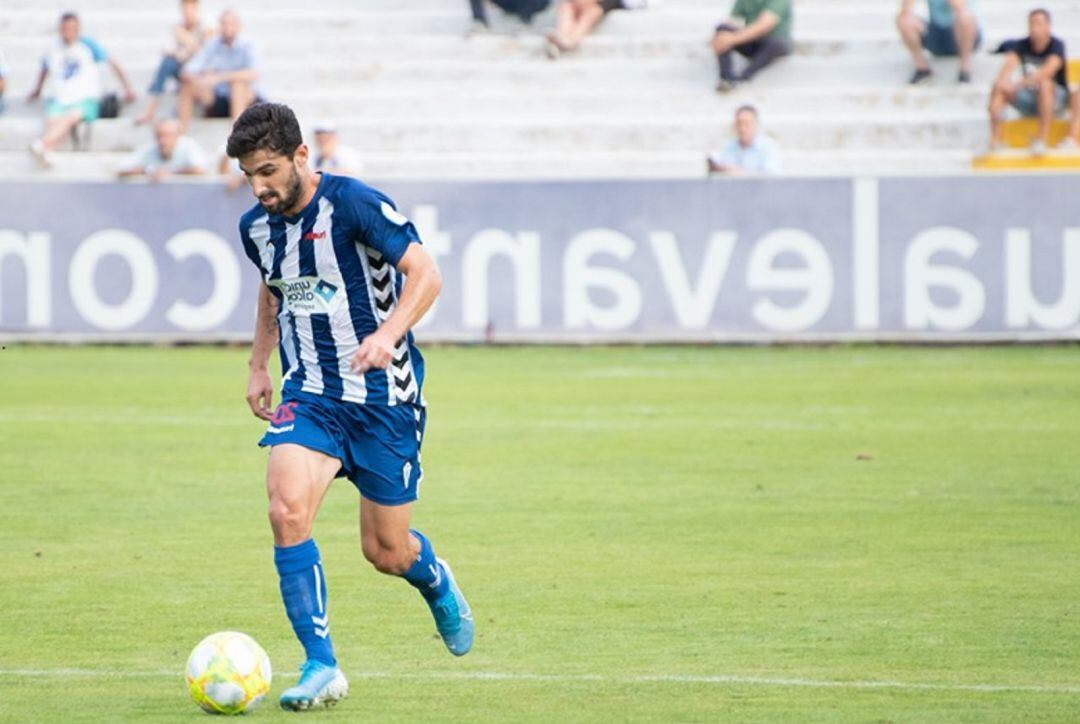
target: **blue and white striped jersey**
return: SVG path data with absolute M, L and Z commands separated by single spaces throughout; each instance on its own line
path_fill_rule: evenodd
M 247 256 L 258 266 L 269 289 L 279 301 L 280 354 L 283 373 L 282 395 L 299 390 L 339 400 L 370 405 L 424 404 L 421 391 L 425 364 L 410 332 L 396 347 L 392 364 L 385 370 L 371 370 L 360 376 L 350 370 L 349 362 L 363 338 L 374 332 L 395 308 L 402 286 L 402 277 L 395 268 L 410 243 L 420 243 L 416 229 L 382 193 L 354 179 L 323 173 L 313 200 L 296 216 L 270 215 L 258 204 L 241 217 L 240 233 Z

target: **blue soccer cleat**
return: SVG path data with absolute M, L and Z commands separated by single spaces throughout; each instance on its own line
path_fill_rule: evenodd
M 308 660 L 302 665 L 300 679 L 296 685 L 286 690 L 281 696 L 279 702 L 282 709 L 297 711 L 307 710 L 319 707 L 329 707 L 348 696 L 348 682 L 339 668 L 330 666 L 315 660 Z
M 450 590 L 440 598 L 428 603 L 435 621 L 437 629 L 449 651 L 456 656 L 464 656 L 472 647 L 474 636 L 474 625 L 471 610 L 455 579 L 449 566 L 443 559 L 435 559 L 447 576 Z

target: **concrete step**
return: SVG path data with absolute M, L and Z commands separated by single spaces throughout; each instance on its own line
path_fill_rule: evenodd
M 505 90 L 510 97 L 533 93 L 555 95 L 567 91 L 617 87 L 637 89 L 645 96 L 652 90 L 710 90 L 715 83 L 717 72 L 715 60 L 705 55 L 698 59 L 640 59 L 630 64 L 622 59 L 574 58 L 552 63 L 533 56 L 509 59 L 499 63 L 449 59 L 434 63 L 427 61 L 382 62 L 334 57 L 316 65 L 303 65 L 277 58 L 266 61 L 264 74 L 269 91 L 281 95 L 317 88 L 326 92 L 328 99 L 345 92 L 411 87 L 415 84 L 442 87 L 445 95 L 466 94 L 472 89 Z M 816 88 L 825 95 L 843 87 L 895 87 L 903 85 L 910 73 L 910 61 L 899 53 L 883 54 L 848 54 L 837 58 L 801 57 L 783 59 L 759 75 L 752 84 L 755 89 Z M 12 63 L 12 97 L 25 94 L 37 69 L 37 65 Z M 974 76 L 987 84 L 999 69 L 1000 59 L 992 56 L 976 56 L 974 63 Z M 127 64 L 137 87 L 145 87 L 155 67 L 148 62 Z M 947 81 L 956 67 L 947 61 L 939 65 L 943 81 Z
M 418 83 L 403 87 L 381 87 L 328 96 L 322 89 L 306 89 L 274 97 L 295 109 L 302 123 L 328 117 L 345 118 L 393 119 L 408 116 L 427 118 L 460 117 L 481 119 L 506 115 L 529 117 L 555 114 L 618 117 L 630 122 L 643 115 L 658 119 L 690 115 L 715 116 L 719 122 L 726 122 L 737 107 L 751 102 L 763 113 L 834 113 L 848 112 L 891 114 L 896 112 L 953 113 L 960 111 L 982 112 L 986 104 L 986 89 L 980 85 L 962 86 L 947 82 L 944 69 L 938 85 L 926 85 L 913 88 L 900 84 L 890 88 L 870 87 L 837 88 L 827 95 L 812 87 L 778 89 L 748 85 L 726 95 L 698 87 L 687 89 L 646 89 L 616 86 L 591 90 L 570 89 L 554 94 L 516 93 L 503 89 L 483 87 L 453 94 L 440 84 Z M 6 118 L 40 119 L 41 104 L 27 104 L 15 93 L 7 104 Z M 159 111 L 162 116 L 172 114 L 176 97 L 165 94 Z
M 362 177 L 372 179 L 461 179 L 660 178 L 697 178 L 704 175 L 704 155 L 699 152 L 596 151 L 578 152 L 569 153 L 505 152 L 445 153 L 365 153 Z M 898 149 L 882 151 L 786 151 L 784 158 L 785 175 L 816 176 L 871 174 L 876 175 L 904 175 L 934 173 L 963 173 L 971 168 L 972 154 L 966 151 L 929 151 L 917 149 Z M 41 171 L 27 152 L 0 151 L 0 178 L 48 180 L 110 180 L 125 161 L 126 155 L 114 153 L 57 153 L 55 168 Z M 223 183 L 217 176 L 202 178 L 203 183 Z M 236 193 L 247 194 L 246 187 Z
M 489 34 L 467 39 L 452 35 L 394 34 L 368 34 L 328 36 L 319 49 L 321 53 L 343 55 L 359 61 L 377 59 L 382 62 L 409 60 L 445 60 L 501 61 L 518 57 L 541 57 L 545 40 L 540 32 L 513 36 Z M 589 39 L 573 57 L 578 58 L 620 58 L 624 59 L 661 58 L 696 60 L 714 55 L 708 45 L 709 32 L 641 33 L 628 35 L 616 32 L 603 32 Z M 793 49 L 796 56 L 835 56 L 851 54 L 904 53 L 901 44 L 893 29 L 887 26 L 872 33 L 851 30 L 842 25 L 821 33 L 801 32 Z M 111 54 L 126 64 L 152 64 L 169 45 L 160 33 L 137 36 L 99 38 Z M 20 65 L 36 65 L 52 41 L 52 36 L 28 35 L 3 39 L 3 47 L 9 63 Z M 255 37 L 266 55 L 272 55 L 276 48 L 288 47 L 295 36 L 278 28 Z M 1006 29 L 987 32 L 986 51 L 996 46 L 999 41 L 1015 34 Z
M 285 2 L 235 3 L 249 31 L 257 35 L 287 25 L 307 34 L 318 30 L 428 34 L 461 34 L 470 22 L 467 4 L 455 0 L 434 5 L 426 3 L 415 4 L 322 2 L 308 8 Z M 699 31 L 705 33 L 728 15 L 728 3 L 668 3 L 646 11 L 613 13 L 604 21 L 602 32 L 660 32 Z M 828 32 L 841 25 L 850 30 L 878 31 L 883 25 L 891 28 L 897 6 L 894 2 L 859 2 L 799 3 L 795 17 L 796 34 Z M 101 36 L 164 35 L 175 14 L 174 6 L 163 3 L 153 8 L 133 0 L 127 8 L 105 1 L 98 5 L 82 4 L 86 32 Z M 51 32 L 60 10 L 40 8 L 32 3 L 20 3 L 7 0 L 0 24 L 0 34 L 17 36 Z M 1023 34 L 1028 6 L 1011 1 L 981 3 L 980 15 L 985 27 Z M 1043 3 L 1053 10 L 1058 28 L 1077 27 L 1080 22 L 1080 5 L 1071 0 Z M 535 27 L 549 26 L 552 15 L 550 11 L 533 22 Z
M 475 118 L 420 118 L 411 116 L 394 119 L 337 118 L 339 129 L 346 142 L 361 151 L 436 152 L 448 150 L 513 152 L 523 150 L 568 151 L 580 149 L 615 151 L 628 148 L 651 151 L 708 149 L 716 146 L 727 135 L 729 122 L 714 115 L 662 119 L 642 118 L 629 122 L 608 117 L 562 116 Z M 781 144 L 791 148 L 816 149 L 917 147 L 941 149 L 974 147 L 985 142 L 987 121 L 979 112 L 960 112 L 928 119 L 922 113 L 896 114 L 793 114 L 769 113 L 766 128 Z M 128 151 L 149 140 L 149 131 L 134 129 L 127 118 L 95 122 L 90 147 L 95 150 Z M 40 122 L 27 118 L 11 118 L 0 121 L 0 150 L 21 150 L 39 132 Z M 221 146 L 228 134 L 227 122 L 203 122 L 192 127 L 191 135 L 209 150 Z

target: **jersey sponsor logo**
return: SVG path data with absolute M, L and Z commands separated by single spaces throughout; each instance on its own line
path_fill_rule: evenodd
M 396 210 L 387 202 L 383 201 L 381 204 L 381 210 L 385 218 L 396 225 L 400 226 L 406 224 L 409 219 Z
M 314 241 L 323 239 L 327 236 L 325 231 L 313 232 L 315 231 L 311 231 L 306 233 L 302 237 L 302 239 L 308 241 Z
M 280 290 L 285 306 L 290 312 L 304 316 L 319 313 L 330 313 L 331 305 L 337 295 L 338 287 L 318 277 L 296 277 L 298 278 L 269 280 L 268 284 Z

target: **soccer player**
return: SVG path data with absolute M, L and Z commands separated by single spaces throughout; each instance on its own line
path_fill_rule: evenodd
M 294 113 L 284 105 L 261 102 L 246 109 L 234 124 L 226 152 L 238 162 L 259 203 L 240 218 L 240 233 L 246 253 L 262 274 L 246 398 L 254 414 L 271 423 L 258 445 L 270 448 L 267 476 L 269 516 L 275 542 L 274 557 L 287 616 L 307 655 L 298 684 L 282 693 L 280 706 L 294 711 L 332 704 L 347 695 L 348 685 L 337 664 L 329 631 L 326 579 L 312 532 L 314 518 L 331 481 L 347 476 L 360 491 L 360 533 L 364 555 L 380 572 L 401 577 L 418 589 L 434 616 L 436 627 L 451 654 L 466 655 L 474 641 L 471 611 L 446 562 L 435 556 L 431 541 L 408 525 L 421 478 L 420 452 L 426 414 L 422 393 L 424 362 L 410 332 L 441 291 L 441 276 L 413 226 L 385 195 L 352 178 L 314 173 L 308 166 L 309 154 Z M 273 391 L 267 365 L 274 345 L 279 345 L 283 376 L 281 404 L 272 412 Z

